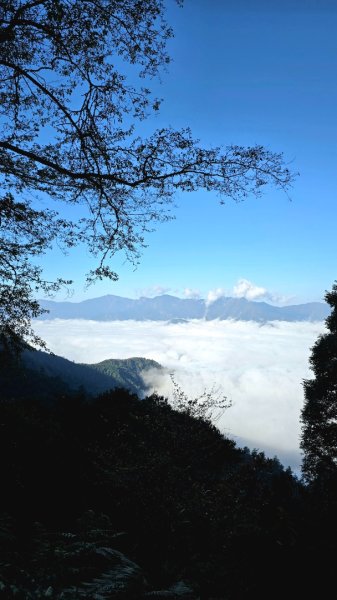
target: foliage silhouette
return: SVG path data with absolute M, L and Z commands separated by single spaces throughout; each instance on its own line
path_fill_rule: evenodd
M 203 393 L 197 397 L 189 397 L 179 385 L 175 379 L 173 374 L 171 372 L 170 376 L 173 387 L 173 396 L 171 402 L 172 407 L 178 412 L 182 412 L 192 417 L 211 423 L 216 423 L 222 416 L 226 409 L 230 408 L 231 404 L 223 393 L 220 387 L 217 387 L 214 383 L 210 390 L 205 389 Z
M 261 599 L 270 597 L 270 582 L 275 580 L 280 569 L 293 573 L 293 552 L 298 542 L 297 515 L 301 513 L 301 485 L 274 459 L 268 459 L 261 453 L 237 449 L 233 441 L 227 439 L 208 421 L 175 411 L 164 398 L 155 395 L 141 400 L 124 390 L 114 390 L 90 402 L 80 397 L 64 397 L 52 405 L 32 401 L 0 403 L 1 438 L 0 445 L 2 488 L 0 502 L 5 518 L 4 527 L 6 542 L 1 561 L 1 575 L 8 595 L 9 576 L 24 597 L 37 597 L 37 584 L 44 593 L 51 585 L 55 599 L 77 581 L 75 572 L 70 576 L 69 567 L 74 568 L 73 557 L 66 563 L 67 546 L 71 555 L 78 548 L 78 573 L 84 573 L 89 550 L 88 542 L 120 552 L 141 567 L 151 590 L 166 590 L 179 581 L 189 582 L 194 597 L 247 598 L 258 588 Z M 104 536 L 102 532 L 102 517 L 106 524 Z M 56 550 L 55 563 L 49 554 Z M 83 526 L 90 510 L 90 522 Z M 40 522 L 40 530 L 36 532 L 35 522 Z
M 3 193 L 0 203 L 0 301 L 1 337 L 6 340 L 12 334 L 17 342 L 25 338 L 40 343 L 29 322 L 42 311 L 35 299 L 38 292 L 49 293 L 68 283 L 62 279 L 47 282 L 36 259 L 56 243 L 66 250 L 83 243 L 97 259 L 96 267 L 88 274 L 88 282 L 107 277 L 116 281 L 117 275 L 111 268 L 111 258 L 117 251 L 124 251 L 128 259 L 137 264 L 144 242 L 144 234 L 156 223 L 170 218 L 170 204 L 176 191 L 192 191 L 200 188 L 218 193 L 222 203 L 225 197 L 240 201 L 250 194 L 259 195 L 264 185 L 271 183 L 286 191 L 293 178 L 282 157 L 260 146 L 251 147 L 203 148 L 188 129 L 161 128 L 147 138 L 138 135 L 137 124 L 159 108 L 160 103 L 143 83 L 170 62 L 165 46 L 173 31 L 166 23 L 163 0 L 70 0 L 3 0 L 0 9 L 0 168 Z
M 311 482 L 319 477 L 328 480 L 337 479 L 337 348 L 337 282 L 332 287 L 331 292 L 326 292 L 325 298 L 332 310 L 330 315 L 326 320 L 327 333 L 321 335 L 313 347 L 311 353 L 310 362 L 315 378 L 304 382 L 305 403 L 302 412 L 302 440 L 301 444 L 304 454 L 303 465 L 302 469 L 307 482 Z

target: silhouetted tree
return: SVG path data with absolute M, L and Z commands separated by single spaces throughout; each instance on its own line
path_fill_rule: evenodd
M 301 446 L 304 452 L 303 471 L 305 478 L 309 481 L 313 481 L 320 475 L 329 476 L 337 473 L 337 282 L 332 286 L 332 291 L 326 293 L 325 298 L 332 309 L 331 315 L 325 320 L 328 332 L 320 336 L 312 349 L 310 364 L 315 376 L 314 379 L 304 381 L 305 402 L 302 414 L 302 439 Z
M 214 423 L 218 421 L 226 410 L 231 407 L 231 401 L 227 399 L 220 387 L 215 386 L 215 384 L 208 390 L 204 389 L 203 393 L 196 397 L 189 397 L 179 385 L 174 378 L 174 376 L 171 372 L 170 376 L 173 388 L 173 396 L 171 400 L 172 407 L 177 411 L 184 413 L 190 416 L 204 421 L 210 423 Z
M 48 291 L 57 289 L 64 281 L 47 282 L 35 260 L 57 241 L 67 248 L 83 242 L 97 259 L 97 266 L 88 275 L 88 281 L 106 277 L 116 280 L 118 275 L 110 269 L 109 260 L 118 251 L 123 250 L 132 262 L 137 262 L 144 242 L 144 234 L 154 223 L 168 219 L 170 202 L 176 190 L 191 191 L 202 188 L 239 201 L 251 193 L 259 196 L 262 186 L 270 182 L 286 190 L 293 179 L 280 154 L 275 154 L 259 146 L 203 149 L 187 129 L 162 128 L 146 138 L 137 135 L 135 125 L 157 109 L 160 103 L 141 82 L 158 74 L 159 69 L 169 62 L 165 43 L 173 34 L 164 17 L 164 2 L 159 0 L 3 0 L 0 6 L 0 178 L 2 189 L 0 200 L 0 316 L 3 335 L 13 332 L 28 339 L 34 337 L 29 320 L 40 313 L 40 308 L 34 299 L 38 290 Z M 50 198 L 50 208 L 45 208 L 46 196 Z M 64 210 L 64 203 L 72 205 L 72 210 Z

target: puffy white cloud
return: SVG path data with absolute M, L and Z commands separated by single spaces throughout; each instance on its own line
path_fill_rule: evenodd
M 264 300 L 281 306 L 289 304 L 290 301 L 294 301 L 294 297 L 286 296 L 275 293 L 244 278 L 240 278 L 236 283 L 231 291 L 229 291 L 222 287 L 218 287 L 210 290 L 207 294 L 205 300 L 206 307 L 222 297 L 227 297 L 246 298 L 247 300 L 254 301 Z M 183 295 L 187 298 L 202 298 L 199 290 L 189 288 L 185 288 Z
M 294 297 L 284 296 L 270 291 L 264 287 L 255 285 L 254 283 L 244 278 L 240 278 L 237 282 L 233 288 L 232 295 L 238 298 L 245 298 L 252 301 L 264 300 L 279 305 L 285 305 L 289 304 L 289 302 L 294 300 Z
M 223 297 L 227 294 L 226 293 L 224 289 L 219 287 L 209 291 L 206 298 L 206 305 L 207 307 L 212 303 L 219 299 L 219 298 Z
M 160 285 L 155 285 L 145 288 L 136 290 L 136 295 L 140 297 L 153 297 L 163 295 L 172 292 L 171 288 Z
M 154 359 L 175 373 L 176 382 L 190 395 L 200 395 L 205 388 L 210 389 L 213 383 L 220 386 L 232 403 L 232 407 L 226 411 L 218 425 L 222 430 L 240 443 L 266 451 L 270 455 L 277 454 L 283 462 L 297 469 L 300 463 L 299 444 L 300 427 L 299 418 L 303 399 L 302 380 L 311 376 L 308 366 L 310 349 L 320 333 L 324 331 L 324 323 L 305 323 L 275 322 L 262 325 L 253 322 L 193 320 L 187 323 L 143 322 L 126 321 L 112 322 L 101 322 L 78 320 L 35 321 L 35 330 L 46 341 L 53 352 L 79 362 L 97 362 L 107 358 L 122 358 L 141 356 Z M 147 374 L 147 383 L 163 395 L 169 396 L 173 393 L 169 376 L 159 377 L 157 372 Z
M 233 296 L 239 298 L 245 298 L 248 300 L 268 299 L 272 300 L 271 295 L 266 288 L 257 286 L 248 280 L 246 279 L 239 279 L 233 289 Z
M 201 297 L 200 292 L 199 290 L 193 289 L 186 287 L 183 292 L 183 296 L 188 299 L 198 299 Z

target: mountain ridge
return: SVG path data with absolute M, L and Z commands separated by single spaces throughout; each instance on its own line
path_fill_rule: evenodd
M 184 299 L 166 294 L 152 298 L 144 297 L 133 299 L 109 294 L 98 298 L 88 299 L 79 302 L 44 300 L 39 300 L 40 306 L 48 312 L 40 316 L 39 320 L 62 319 L 79 319 L 101 321 L 128 320 L 143 321 L 147 320 L 160 321 L 168 321 L 180 319 L 235 320 L 264 322 L 273 321 L 307 321 L 312 322 L 324 320 L 329 314 L 330 310 L 327 304 L 322 302 L 315 302 L 279 307 L 267 303 L 248 300 L 244 298 L 221 297 L 210 303 L 203 299 Z
M 45 400 L 50 400 L 59 395 L 76 393 L 81 391 L 90 396 L 94 396 L 116 388 L 124 388 L 135 394 L 141 396 L 147 392 L 148 388 L 143 378 L 142 374 L 150 369 L 162 370 L 162 366 L 153 360 L 140 357 L 135 357 L 124 359 L 107 359 L 94 364 L 84 363 L 76 363 L 61 356 L 38 350 L 34 350 L 29 347 L 22 352 L 19 361 L 6 370 L 0 370 L 0 384 L 2 395 L 22 399 L 38 395 Z

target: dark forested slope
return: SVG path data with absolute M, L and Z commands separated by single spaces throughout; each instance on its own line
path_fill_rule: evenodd
M 43 374 L 43 381 L 56 389 L 53 402 L 48 402 L 35 390 L 30 399 L 16 399 L 2 388 L 0 407 L 0 471 L 1 475 L 0 516 L 0 599 L 9 600 L 69 600 L 170 598 L 230 600 L 327 597 L 327 588 L 334 582 L 337 529 L 335 506 L 327 503 L 324 488 L 309 490 L 275 459 L 268 459 L 261 453 L 238 448 L 207 420 L 192 415 L 189 407 L 174 411 L 163 397 L 153 396 L 139 400 L 137 396 L 119 388 L 90 399 L 82 392 L 67 394 L 64 389 L 57 393 L 57 379 Z M 34 384 L 26 371 L 26 386 Z
M 292 552 L 297 539 L 296 522 L 300 509 L 301 488 L 289 471 L 285 471 L 277 460 L 266 459 L 263 454 L 240 450 L 208 422 L 173 410 L 164 399 L 155 396 L 139 401 L 137 397 L 119 389 L 105 394 L 90 403 L 79 396 L 64 397 L 55 403 L 1 401 L 0 406 L 1 439 L 0 446 L 2 493 L 0 498 L 2 511 L 1 532 L 3 543 L 0 580 L 3 598 L 94 598 L 100 582 L 102 598 L 150 597 L 154 590 L 166 590 L 166 598 L 174 598 L 172 590 L 180 589 L 183 596 L 195 598 L 248 598 L 258 585 L 260 597 L 266 598 L 270 582 L 283 569 L 292 569 Z M 134 573 L 136 587 L 116 588 L 116 582 L 129 569 Z M 125 561 L 131 561 L 134 567 L 125 568 Z
M 90 395 L 95 395 L 116 387 L 122 387 L 140 395 L 145 395 L 147 388 L 141 373 L 150 369 L 162 369 L 161 365 L 154 361 L 143 358 L 117 359 L 109 359 L 96 364 L 78 364 L 59 356 L 52 354 L 27 348 L 22 354 L 19 360 L 0 369 L 0 396 L 17 398 L 33 398 L 37 395 L 41 399 L 52 399 L 63 393 L 70 393 L 81 390 Z

